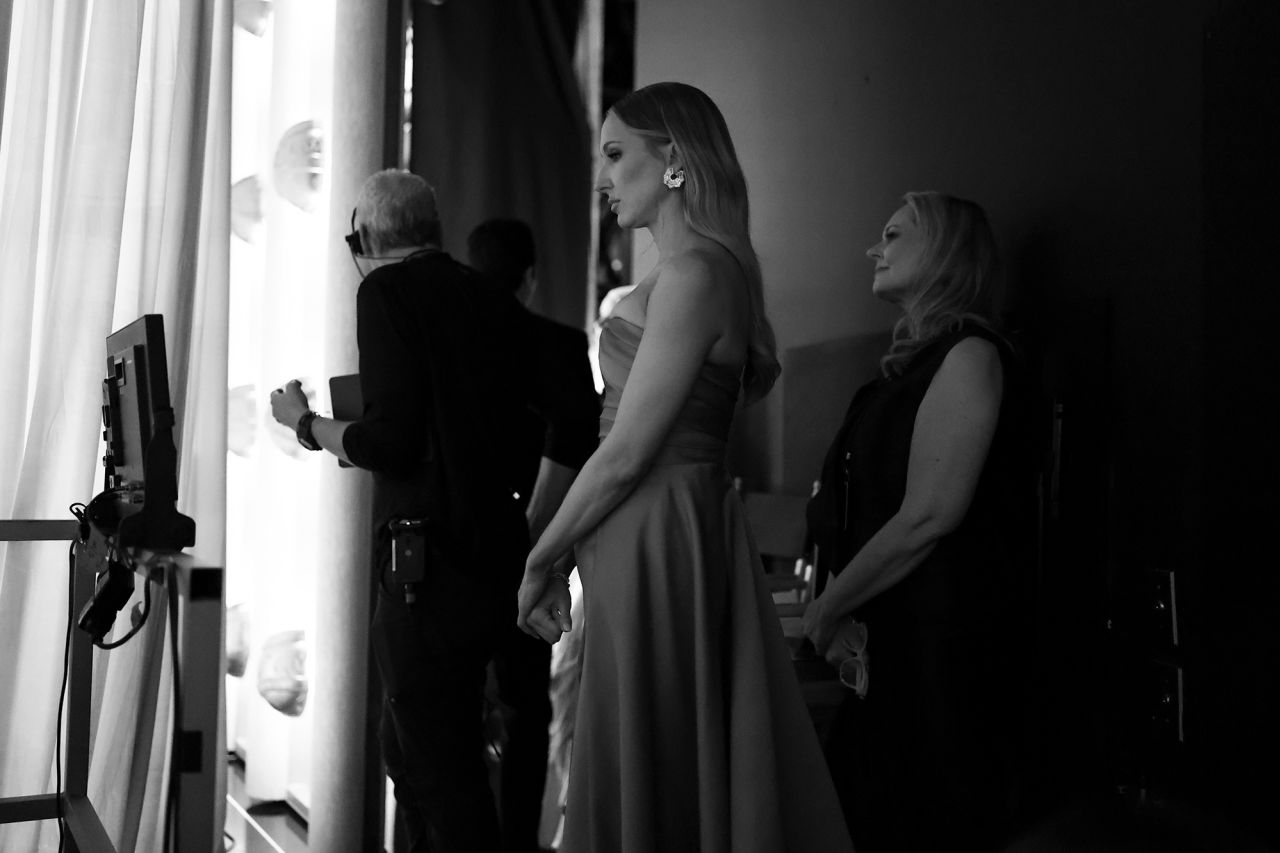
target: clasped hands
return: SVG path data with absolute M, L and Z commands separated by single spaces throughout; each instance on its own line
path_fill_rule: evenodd
M 816 652 L 821 655 L 834 667 L 838 668 L 844 657 L 843 651 L 833 642 L 839 627 L 841 614 L 834 614 L 829 611 L 826 597 L 820 596 L 811 601 L 805 610 L 802 619 L 802 630 L 804 635 L 812 644 Z
M 531 560 L 527 565 L 518 594 L 518 615 L 517 626 L 526 633 L 552 644 L 558 642 L 564 633 L 572 629 L 571 610 L 571 597 L 567 580 L 569 561 L 568 556 L 552 564 L 536 563 Z

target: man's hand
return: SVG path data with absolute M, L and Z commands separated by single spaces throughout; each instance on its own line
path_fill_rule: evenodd
M 270 403 L 273 418 L 279 423 L 291 431 L 295 430 L 300 419 L 310 408 L 307 395 L 303 390 L 300 380 L 290 380 L 283 388 L 278 388 L 271 392 Z

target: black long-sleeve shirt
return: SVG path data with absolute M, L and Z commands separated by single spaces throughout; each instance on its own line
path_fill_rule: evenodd
M 373 518 L 377 566 L 385 564 L 389 550 L 385 525 L 394 518 L 427 518 L 437 545 L 452 558 L 494 575 L 491 580 L 517 581 L 528 541 L 522 509 L 516 498 L 522 461 L 528 462 L 518 434 L 532 409 L 545 425 L 544 453 L 559 463 L 579 468 L 594 449 L 596 412 L 584 405 L 580 394 L 570 394 L 542 358 L 534 319 L 509 293 L 440 251 L 376 269 L 362 282 L 357 299 L 357 332 L 364 414 L 346 429 L 343 448 L 351 462 L 374 472 Z
M 588 356 L 588 339 L 585 332 L 530 313 L 532 332 L 530 357 L 536 358 L 544 408 L 560 413 L 558 421 L 548 421 L 535 409 L 527 408 L 519 434 L 513 486 L 522 496 L 521 504 L 526 504 L 535 482 L 542 456 L 571 468 L 580 468 L 597 445 L 600 404 Z

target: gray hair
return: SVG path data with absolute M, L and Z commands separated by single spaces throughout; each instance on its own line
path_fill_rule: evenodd
M 371 176 L 364 182 L 356 202 L 356 208 L 360 224 L 368 236 L 366 253 L 375 255 L 380 252 L 394 249 L 427 245 L 441 245 L 442 231 L 434 189 L 421 177 L 405 170 L 386 169 Z

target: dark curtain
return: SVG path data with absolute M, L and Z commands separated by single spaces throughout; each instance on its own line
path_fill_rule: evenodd
M 0 8 L 0 138 L 4 134 L 3 121 L 10 36 L 12 16 L 12 3 L 1 3 Z
M 1275 768 L 1280 746 L 1276 709 L 1280 701 L 1280 633 L 1275 606 L 1280 599 L 1280 575 L 1263 567 L 1275 549 L 1275 493 L 1280 464 L 1280 413 L 1274 388 L 1280 349 L 1275 335 L 1250 333 L 1258 318 L 1278 316 L 1280 301 L 1275 285 L 1280 269 L 1273 236 L 1280 230 L 1280 214 L 1274 200 L 1280 191 L 1276 154 L 1280 147 L 1280 102 L 1275 95 L 1280 66 L 1275 46 L 1280 37 L 1280 7 L 1272 0 L 1236 0 L 1220 3 L 1208 21 L 1204 43 L 1204 267 L 1205 393 L 1203 406 L 1186 414 L 1202 425 L 1205 518 L 1203 559 L 1177 571 L 1177 605 L 1186 669 L 1186 775 L 1214 808 L 1220 808 L 1280 850 L 1280 827 L 1271 815 L 1280 787 Z
M 592 130 L 586 126 L 585 110 L 573 66 L 573 49 L 582 0 L 448 0 L 440 5 L 416 0 L 413 10 L 414 35 L 411 169 L 437 187 L 446 250 L 463 261 L 467 234 L 483 220 L 497 216 L 522 218 L 531 225 L 537 243 L 539 284 L 533 307 L 539 313 L 579 328 L 585 324 L 591 197 Z

